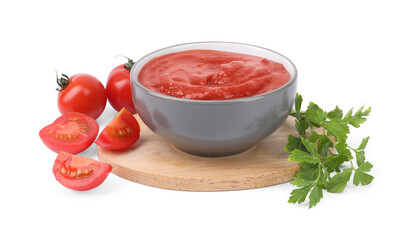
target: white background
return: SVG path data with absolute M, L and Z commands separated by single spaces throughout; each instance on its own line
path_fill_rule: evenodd
M 0 101 L 1 107 L 0 224 L 0 239 L 240 239 L 343 239 L 380 238 L 406 239 L 410 237 L 412 206 L 411 202 L 412 132 L 411 88 L 413 60 L 413 8 L 405 1 L 340 1 L 163 1 L 37 1 L 1 1 L 0 6 Z M 318 206 L 309 210 L 307 204 L 295 205 L 286 203 L 293 186 L 288 183 L 254 190 L 204 193 L 164 190 L 133 183 L 111 174 L 102 185 L 91 191 L 77 192 L 66 189 L 55 180 L 51 170 L 56 155 L 45 147 L 38 136 L 39 130 L 59 116 L 56 101 L 55 71 L 68 74 L 87 73 L 94 75 L 105 83 L 109 71 L 124 60 L 115 56 L 121 54 L 137 59 L 154 50 L 179 43 L 210 40 L 233 41 L 253 44 L 275 50 L 289 57 L 298 67 L 298 92 L 304 96 L 304 106 L 313 101 L 326 110 L 333 109 L 337 104 L 346 111 L 351 107 L 372 106 L 372 114 L 360 129 L 351 129 L 349 144 L 357 147 L 363 137 L 371 136 L 365 157 L 374 165 L 372 172 L 375 178 L 371 186 L 359 187 L 350 186 L 341 194 L 326 193 Z M 97 120 L 102 127 L 117 114 L 108 103 L 105 113 Z M 92 147 L 79 155 L 97 158 L 96 147 Z

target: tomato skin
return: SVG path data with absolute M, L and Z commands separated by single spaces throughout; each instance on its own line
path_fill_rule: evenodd
M 130 70 L 128 70 L 124 67 L 124 63 L 114 68 L 110 73 L 107 80 L 106 87 L 107 94 L 109 102 L 114 109 L 119 112 L 124 106 L 131 114 L 135 114 L 136 110 L 132 99 L 130 77 Z
M 51 124 L 48 125 L 40 130 L 39 135 L 44 144 L 51 150 L 57 153 L 63 151 L 74 154 L 80 153 L 85 150 L 93 143 L 97 136 L 99 131 L 99 126 L 95 119 L 81 113 L 70 112 L 64 114 L 58 118 Z
M 104 163 L 93 159 L 80 156 L 73 155 L 62 151 L 58 155 L 53 166 L 52 170 L 56 180 L 66 187 L 73 190 L 82 191 L 93 189 L 103 183 L 103 182 L 111 171 L 112 167 L 110 164 Z
M 122 108 L 121 110 L 115 117 L 102 131 L 95 142 L 98 145 L 106 149 L 111 150 L 119 150 L 127 148 L 131 146 L 139 139 L 140 135 L 140 127 L 138 122 L 134 116 L 126 108 Z
M 58 96 L 58 107 L 59 111 L 63 114 L 69 112 L 78 112 L 83 113 L 95 119 L 97 119 L 101 115 L 104 110 L 106 105 L 107 97 L 106 91 L 102 83 L 98 79 L 91 75 L 87 74 L 76 74 L 69 78 L 69 83 L 63 90 L 59 91 Z

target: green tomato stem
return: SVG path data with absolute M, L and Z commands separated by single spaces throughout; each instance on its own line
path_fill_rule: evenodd
M 56 72 L 56 81 L 59 87 L 55 89 L 58 91 L 63 91 L 69 84 L 69 77 L 67 75 L 63 74 L 60 74 L 63 76 L 59 78 L 58 73 L 57 75 L 57 70 Z

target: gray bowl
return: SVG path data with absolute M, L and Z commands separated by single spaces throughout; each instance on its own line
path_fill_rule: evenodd
M 142 120 L 151 130 L 171 143 L 179 149 L 188 153 L 204 156 L 221 156 L 235 154 L 246 150 L 252 147 L 258 142 L 271 134 L 283 123 L 290 113 L 296 93 L 297 83 L 297 71 L 293 63 L 281 54 L 268 49 L 246 44 L 227 42 L 198 42 L 172 46 L 155 51 L 145 56 L 135 63 L 131 71 L 131 83 L 132 95 L 135 107 Z M 230 100 L 191 100 L 178 98 L 151 91 L 138 82 L 138 75 L 143 66 L 151 59 L 165 54 L 193 49 L 207 49 L 243 53 L 263 57 L 281 63 L 291 75 L 291 79 L 283 86 L 275 90 L 256 96 Z

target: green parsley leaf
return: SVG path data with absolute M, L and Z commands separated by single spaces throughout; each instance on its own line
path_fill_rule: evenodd
M 307 130 L 309 126 L 307 122 L 304 120 L 302 119 L 298 121 L 297 120 L 295 126 L 299 135 L 305 137 L 306 131 Z
M 346 161 L 349 161 L 348 157 L 346 155 L 340 154 L 334 154 L 327 157 L 323 158 L 324 162 L 323 163 L 327 170 L 330 173 L 337 170 L 341 164 L 342 164 Z
M 349 122 L 351 125 L 357 128 L 361 126 L 360 125 L 366 121 L 366 117 L 365 119 L 364 117 L 369 115 L 371 111 L 371 107 L 370 107 L 364 111 L 363 112 L 364 106 L 360 108 L 354 115 L 350 117 Z
M 317 177 L 319 170 L 319 168 L 317 164 L 307 163 L 308 162 L 303 162 L 299 164 L 299 165 L 301 169 L 298 171 L 297 176 L 298 177 L 306 178 L 307 179 L 312 179 L 314 182 Z
M 347 149 L 348 146 L 345 140 L 342 140 L 338 142 L 335 146 L 336 151 L 340 154 L 344 154 Z M 350 153 L 351 155 L 351 152 Z
M 328 133 L 332 135 L 336 141 L 345 140 L 347 139 L 347 134 L 349 133 L 349 129 L 347 125 L 343 123 L 343 121 L 339 119 L 333 119 L 333 120 L 326 122 L 323 125 L 328 132 Z
M 372 169 L 373 165 L 369 162 L 365 162 L 359 166 L 357 170 L 358 171 L 364 172 L 368 172 Z
M 317 142 L 322 135 L 318 134 L 316 133 L 318 132 L 314 132 L 310 135 L 309 140 L 310 142 L 315 143 Z
M 289 135 L 288 138 L 288 143 L 285 147 L 284 145 L 284 150 L 291 153 L 292 151 L 296 149 L 300 150 L 301 142 L 301 138 L 296 137 L 291 135 Z
M 302 177 L 296 177 L 290 182 L 293 186 L 294 185 L 298 187 L 301 187 L 306 186 L 313 183 L 313 180 Z
M 367 137 L 363 139 L 359 147 L 358 146 L 358 150 L 360 150 L 365 149 L 367 144 L 369 140 L 369 137 Z
M 324 135 L 320 135 L 319 139 L 317 143 L 318 148 L 318 152 L 322 157 L 326 157 L 330 149 L 331 148 L 333 147 L 333 143 L 328 136 Z
M 318 158 L 309 153 L 305 152 L 301 150 L 296 149 L 294 150 L 293 150 L 288 158 L 288 161 L 303 162 L 313 163 L 317 163 L 319 161 Z
M 312 102 L 311 101 L 305 113 L 305 117 L 307 122 L 311 123 L 317 127 L 319 127 L 325 120 L 327 116 L 327 113 L 322 110 L 322 109 L 318 107 L 318 105 Z
M 300 203 L 304 202 L 308 194 L 312 187 L 312 185 L 310 184 L 301 188 L 296 189 L 292 191 L 290 197 L 288 201 L 290 203 Z
M 343 118 L 343 121 L 348 122 L 351 120 L 352 116 L 353 108 L 351 108 L 346 114 Z
M 362 165 L 365 161 L 365 153 L 364 148 L 363 150 L 357 151 L 355 151 L 356 158 L 357 164 L 358 166 Z
M 319 203 L 322 197 L 323 197 L 322 188 L 319 184 L 316 184 L 312 190 L 309 196 L 309 208 L 313 208 L 312 207 L 317 205 L 318 201 Z
M 347 185 L 348 180 L 349 181 L 353 170 L 350 168 L 346 168 L 342 172 L 335 175 L 331 178 L 327 186 L 327 191 L 333 193 L 342 193 Z
M 336 144 L 335 147 L 336 152 L 340 155 L 343 156 L 344 161 L 341 162 L 340 165 L 345 161 L 349 161 L 349 160 L 353 159 L 353 157 L 349 148 L 348 147 L 347 142 L 346 144 L 345 140 L 342 140 Z
M 317 149 L 315 143 L 310 142 L 309 140 L 302 137 L 301 136 L 301 141 L 304 145 L 308 151 L 317 161 L 317 163 L 319 158 L 318 156 Z
M 364 186 L 370 184 L 374 178 L 374 177 L 364 172 L 356 170 L 354 176 L 353 180 L 353 184 L 357 186 L 360 184 Z
M 301 107 L 303 99 L 302 96 L 297 93 L 295 99 L 295 108 L 296 112 L 300 112 L 301 111 Z
M 367 120 L 364 118 L 355 118 L 357 119 L 352 119 L 350 120 L 350 124 L 357 128 L 363 123 Z
M 341 119 L 343 116 L 343 111 L 336 106 L 336 108 L 334 110 L 327 113 L 327 117 L 330 119 Z

